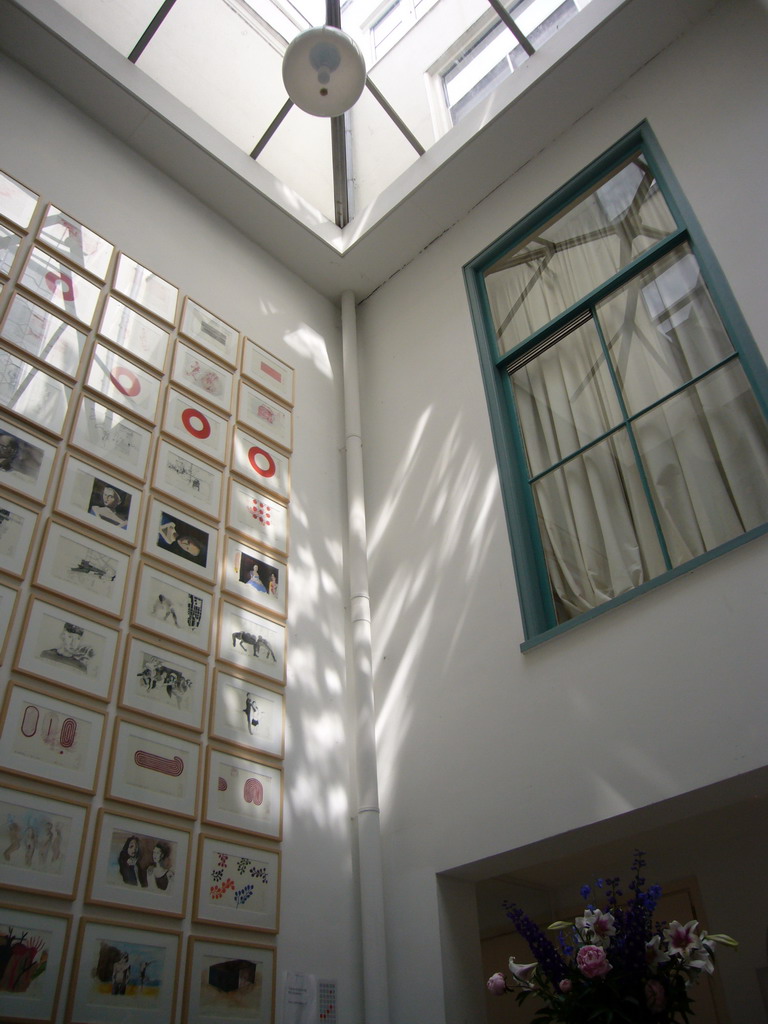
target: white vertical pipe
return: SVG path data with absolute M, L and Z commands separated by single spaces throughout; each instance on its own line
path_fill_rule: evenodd
M 365 1014 L 365 1024 L 389 1024 L 389 1010 L 381 842 L 379 812 L 373 686 L 370 606 L 368 583 L 367 544 L 364 492 L 355 297 L 352 291 L 345 291 L 341 296 L 348 512 L 348 574 L 350 629 L 352 649 L 351 672 L 356 701 L 356 730 L 357 818 Z

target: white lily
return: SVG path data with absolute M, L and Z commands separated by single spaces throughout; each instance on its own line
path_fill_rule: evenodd
M 519 964 L 515 962 L 515 958 L 511 957 L 509 961 L 509 970 L 515 980 L 521 987 L 530 988 L 534 987 L 531 980 L 538 966 L 537 962 L 526 964 Z

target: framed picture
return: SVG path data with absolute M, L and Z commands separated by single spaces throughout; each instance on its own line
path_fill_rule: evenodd
M 222 660 L 280 683 L 285 682 L 285 663 L 286 629 L 284 624 L 275 622 L 244 608 L 222 600 L 220 612 L 218 657 Z
M 282 771 L 278 768 L 209 746 L 206 769 L 204 821 L 210 823 L 270 839 L 280 840 L 282 835 Z
M 196 816 L 200 746 L 193 741 L 143 727 L 125 719 L 119 719 L 116 726 L 106 791 L 106 795 L 114 799 L 191 818 Z
M 0 493 L 0 569 L 14 576 L 24 578 L 33 538 L 39 514 L 12 501 Z
M 73 270 L 70 266 L 38 247 L 34 247 L 31 251 L 19 279 L 19 284 L 30 291 L 85 325 L 91 325 L 100 295 L 100 290 L 98 286 Z
M 23 228 L 27 228 L 30 224 L 39 196 L 3 172 L 0 172 L 0 215 Z
M 294 406 L 294 369 L 251 340 L 246 338 L 244 344 L 242 367 L 243 374 L 249 377 L 263 390 L 269 392 L 289 406 Z
M 219 520 L 223 471 L 201 460 L 161 438 L 158 444 L 152 483 L 154 488 Z
M 73 218 L 69 217 L 50 204 L 46 210 L 37 236 L 40 243 L 60 254 L 79 267 L 87 271 L 104 282 L 114 247 L 108 242 Z
M 181 333 L 217 357 L 233 366 L 237 364 L 239 332 L 187 297 L 185 301 L 180 329 Z
M 195 448 L 199 453 L 223 463 L 226 459 L 228 424 L 225 418 L 202 408 L 193 400 L 186 397 L 174 388 L 168 388 L 163 427 L 165 432 Z
M 21 236 L 4 225 L 0 224 L 0 274 L 8 276 L 19 248 L 21 241 Z
M 41 692 L 15 684 L 7 692 L 0 732 L 0 765 L 18 774 L 36 778 L 90 793 L 94 791 L 96 774 L 101 752 L 104 715 L 76 703 L 63 701 Z
M 142 492 L 137 488 L 69 455 L 67 455 L 56 501 L 57 510 L 93 528 L 100 530 L 109 535 L 132 544 L 136 541 L 137 526 L 140 518 Z
M 14 589 L 4 584 L 0 584 L 0 664 L 4 660 L 6 648 L 10 634 L 18 592 Z
M 122 471 L 141 480 L 145 478 L 151 438 L 150 431 L 118 412 L 88 397 L 82 397 L 76 416 L 71 437 L 72 445 L 112 466 L 119 465 Z
M 144 545 L 144 551 L 179 570 L 183 570 L 212 583 L 215 579 L 217 563 L 217 529 L 197 519 L 185 512 L 180 512 L 153 497 L 148 511 Z
M 80 923 L 72 985 L 65 1017 L 67 1024 L 100 1024 L 107 1019 L 112 1020 L 119 1014 L 120 1024 L 167 1024 L 175 1019 L 175 999 L 179 984 L 179 952 L 180 936 L 178 932 L 146 926 L 139 928 L 113 922 L 83 918 Z
M 87 385 L 105 397 L 128 409 L 134 414 L 155 423 L 160 387 L 159 380 L 120 353 L 115 352 L 101 344 L 96 344 L 86 380 Z
M 10 411 L 49 431 L 61 435 L 67 412 L 72 389 L 37 367 L 0 348 L 0 404 Z
M 201 835 L 199 839 L 194 914 L 195 921 L 276 933 L 278 929 L 280 878 L 280 853 L 255 846 L 229 842 L 213 836 Z
M 32 301 L 18 291 L 12 297 L 0 330 L 0 334 L 4 340 L 74 379 L 78 377 L 79 366 L 86 340 L 86 335 L 57 316 Z
M 158 371 L 163 372 L 169 341 L 169 332 L 111 295 L 105 304 L 99 330 L 100 335 L 148 364 Z
M 285 618 L 287 605 L 288 566 L 285 562 L 273 555 L 268 555 L 247 546 L 238 540 L 227 538 L 223 577 L 223 587 L 246 602 L 259 606 L 271 614 Z
M 82 845 L 85 836 L 89 810 L 86 805 L 56 800 L 48 792 L 44 797 L 15 787 L 2 786 L 0 790 L 0 886 L 11 890 L 35 892 L 50 896 L 73 899 L 77 888 L 81 862 Z
M 162 637 L 207 653 L 209 646 L 214 596 L 145 563 L 141 565 L 133 613 L 133 623 Z
M 56 451 L 55 447 L 48 442 L 43 441 L 14 425 L 10 421 L 0 418 L 0 483 L 40 502 L 44 501 Z
M 43 547 L 38 561 L 35 583 L 44 589 L 91 606 L 109 615 L 121 617 L 130 560 L 127 554 L 103 544 L 92 536 L 87 536 L 53 521 L 49 521 Z
M 235 431 L 232 459 L 232 470 L 247 478 L 249 482 L 269 491 L 279 498 L 287 501 L 290 496 L 290 469 L 288 457 L 264 441 L 254 437 L 238 427 Z
M 210 723 L 210 736 L 228 743 L 277 758 L 282 758 L 284 754 L 284 732 L 285 712 L 283 695 L 252 682 L 216 669 Z
M 187 962 L 187 982 L 184 1001 L 183 1019 L 193 1024 L 271 1024 L 274 1020 L 275 952 L 272 948 L 251 943 L 190 937 L 188 941 Z
M 293 448 L 293 424 L 291 411 L 264 393 L 241 381 L 239 386 L 238 419 L 247 427 L 255 431 L 289 451 Z
M 227 411 L 231 408 L 232 394 L 233 374 L 212 360 L 207 358 L 191 347 L 177 340 L 175 351 L 171 379 L 199 397 Z
M 185 911 L 186 879 L 190 856 L 191 835 L 189 830 L 151 822 L 141 818 L 127 817 L 100 810 L 93 846 L 94 852 L 89 876 L 86 900 L 91 903 L 116 906 L 182 918 Z
M 71 916 L 52 912 L 44 913 L 3 904 L 0 908 L 0 943 L 8 955 L 4 957 L 0 979 L 0 1020 L 20 1024 L 28 1022 L 49 1024 L 55 1019 L 71 924 Z
M 114 290 L 129 298 L 134 303 L 141 306 L 170 324 L 174 324 L 178 299 L 178 289 L 174 286 L 124 254 L 119 254 L 114 281 Z
M 86 617 L 74 606 L 63 607 L 35 598 L 29 604 L 15 669 L 105 701 L 109 700 L 119 637 L 117 630 Z
M 286 506 L 251 486 L 247 486 L 235 478 L 231 478 L 229 484 L 228 527 L 278 554 L 288 554 L 288 514 Z
M 151 717 L 161 719 L 201 732 L 206 689 L 207 664 L 200 662 L 151 644 L 142 638 L 131 637 L 126 657 L 120 701 L 121 706 Z

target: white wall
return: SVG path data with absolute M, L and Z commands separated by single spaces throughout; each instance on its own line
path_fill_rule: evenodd
M 3 97 L 0 167 L 59 206 L 296 368 L 295 446 L 292 463 L 289 635 L 282 892 L 278 969 L 338 979 L 340 1022 L 360 1020 L 359 942 L 348 810 L 348 764 L 344 686 L 343 545 L 344 502 L 340 376 L 340 334 L 337 309 L 162 175 L 12 63 L 1 60 L 0 91 Z
M 644 118 L 648 120 L 704 229 L 763 352 L 768 354 L 764 274 L 768 206 L 765 202 L 766 122 L 765 5 L 747 1 L 724 4 L 561 137 L 364 303 L 360 315 L 367 498 L 393 1019 L 400 1024 L 480 1019 L 444 1003 L 435 873 L 513 849 L 759 768 L 767 763 L 764 641 L 768 540 L 761 539 L 523 655 L 521 622 L 488 419 L 460 267 Z M 730 1003 L 733 1024 L 763 1020 L 751 967 L 744 997 Z M 717 918 L 712 928 L 734 931 L 737 924 Z M 750 841 L 765 843 L 762 822 Z M 729 864 L 717 878 L 727 885 Z M 730 911 L 721 895 L 716 909 Z

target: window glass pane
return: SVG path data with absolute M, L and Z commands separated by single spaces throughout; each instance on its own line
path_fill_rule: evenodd
M 509 351 L 611 277 L 622 268 L 676 228 L 674 220 L 642 156 L 638 155 L 515 249 L 506 254 L 485 272 L 485 281 L 501 353 Z
M 733 361 L 635 421 L 634 430 L 672 562 L 677 566 L 768 521 L 768 428 L 739 362 Z
M 597 313 L 622 389 L 629 414 L 635 414 L 731 355 L 733 348 L 701 276 L 699 265 L 686 244 L 658 262 L 647 272 L 635 278 L 609 299 L 598 305 Z
M 590 321 L 572 332 L 559 343 L 509 375 L 512 385 L 531 475 L 540 473 L 617 425 L 621 420 L 621 411 L 594 324 Z

